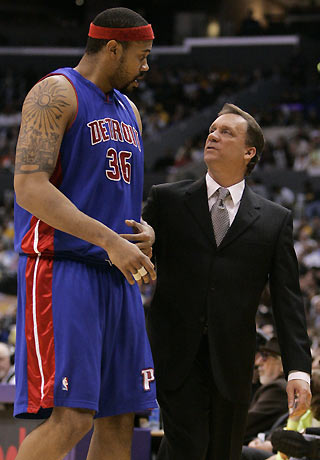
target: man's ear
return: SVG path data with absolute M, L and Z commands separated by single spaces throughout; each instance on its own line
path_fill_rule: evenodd
M 249 161 L 248 162 L 256 155 L 256 149 L 255 147 L 251 147 L 249 148 L 248 148 L 245 154 L 245 159 Z
M 119 59 L 123 52 L 123 49 L 119 42 L 118 42 L 115 40 L 109 40 L 106 45 L 106 50 L 111 58 L 114 59 Z

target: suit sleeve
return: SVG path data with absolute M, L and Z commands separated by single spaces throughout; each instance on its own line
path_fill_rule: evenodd
M 152 186 L 148 197 L 145 205 L 142 212 L 142 216 L 145 221 L 150 225 L 152 226 L 155 232 L 156 232 L 158 220 L 157 216 L 156 207 L 157 198 L 156 187 Z
M 275 248 L 270 275 L 270 289 L 272 301 L 272 307 L 276 325 L 277 333 L 281 351 L 284 370 L 286 377 L 291 370 L 296 370 L 311 373 L 311 365 L 310 346 L 306 326 L 306 322 L 303 302 L 299 284 L 299 280 L 298 265 L 293 245 L 292 228 L 292 220 L 291 213 L 288 212 L 283 222 Z

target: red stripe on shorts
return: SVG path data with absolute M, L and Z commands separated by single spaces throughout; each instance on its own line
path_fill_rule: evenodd
M 53 254 L 54 250 L 54 235 L 55 229 L 44 222 L 40 221 L 38 228 L 38 235 L 37 250 L 41 253 Z M 36 216 L 32 216 L 30 222 L 30 227 L 24 236 L 21 242 L 21 249 L 24 253 L 29 254 L 34 254 L 34 244 L 36 228 L 39 220 Z M 49 181 L 58 188 L 62 181 L 62 172 L 61 157 L 61 153 L 59 153 L 55 169 Z
M 39 256 L 36 258 L 28 258 L 26 269 L 26 314 L 25 331 L 27 346 L 28 399 L 28 412 L 37 412 L 41 407 L 46 408 L 53 406 L 54 396 L 55 362 L 54 337 L 52 309 L 52 282 L 53 260 L 47 259 L 43 259 Z

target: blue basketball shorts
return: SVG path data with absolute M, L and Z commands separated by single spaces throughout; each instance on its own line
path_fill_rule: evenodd
M 18 417 L 41 418 L 49 417 L 54 406 L 94 410 L 97 418 L 139 411 L 157 407 L 152 355 L 145 328 L 144 312 L 138 285 L 131 286 L 116 267 L 94 266 L 70 260 L 56 260 L 40 257 L 32 258 L 20 256 L 18 272 L 18 296 L 16 358 L 16 395 L 14 415 Z

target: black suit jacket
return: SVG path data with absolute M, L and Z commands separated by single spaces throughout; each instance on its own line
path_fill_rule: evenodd
M 157 283 L 147 320 L 147 327 L 154 358 L 158 386 L 168 389 L 176 389 L 188 374 L 198 349 L 205 325 L 208 324 L 208 335 L 212 369 L 216 384 L 221 392 L 227 399 L 240 403 L 249 401 L 255 349 L 255 316 L 261 294 L 265 284 L 269 280 L 277 329 L 282 355 L 285 373 L 291 370 L 300 370 L 310 373 L 311 361 L 303 307 L 299 287 L 297 263 L 293 247 L 291 214 L 288 210 L 257 195 L 246 186 L 237 215 L 218 249 L 216 245 L 208 205 L 205 177 L 195 182 L 189 181 L 153 186 L 142 216 L 155 229 L 156 239 L 154 249 L 157 271 Z

